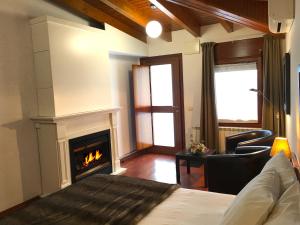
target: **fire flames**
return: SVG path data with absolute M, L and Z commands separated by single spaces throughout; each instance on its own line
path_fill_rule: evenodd
M 95 161 L 98 161 L 102 156 L 102 152 L 101 154 L 99 150 L 96 150 L 96 152 L 94 156 L 93 152 L 91 152 L 85 157 L 85 161 L 83 162 L 83 166 L 86 167 L 91 163 Z

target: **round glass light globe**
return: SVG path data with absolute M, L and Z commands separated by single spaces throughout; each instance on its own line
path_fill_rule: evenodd
M 146 32 L 148 36 L 152 38 L 156 38 L 160 36 L 162 32 L 162 28 L 161 24 L 157 21 L 150 21 L 146 26 Z

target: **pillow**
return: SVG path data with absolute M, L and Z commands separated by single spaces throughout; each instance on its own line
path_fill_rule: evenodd
M 296 182 L 290 186 L 282 195 L 276 204 L 267 221 L 264 225 L 295 225 L 300 223 L 300 186 L 298 182 Z
M 269 170 L 264 173 L 260 174 L 250 181 L 235 198 L 223 216 L 221 224 L 224 225 L 258 225 L 263 224 L 279 197 L 280 191 L 280 180 L 278 175 L 276 171 L 272 170 Z
M 273 169 L 274 170 L 277 172 L 280 178 L 281 188 L 281 194 L 287 190 L 297 179 L 296 175 L 291 163 L 286 157 L 283 152 L 280 152 L 269 160 L 264 167 L 261 173 L 263 173 L 267 170 Z

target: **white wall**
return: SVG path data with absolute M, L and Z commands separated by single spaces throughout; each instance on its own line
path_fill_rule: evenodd
M 21 15 L 14 15 L 3 10 L 0 6 L 0 103 L 0 179 L 0 211 L 8 207 L 10 207 L 20 202 L 24 199 L 28 199 L 40 193 L 40 179 L 38 157 L 35 133 L 33 125 L 29 119 L 29 117 L 36 103 L 34 87 L 34 81 L 32 76 L 33 68 L 32 48 L 30 32 L 30 28 L 28 24 L 27 18 Z
M 197 127 L 200 123 L 201 85 L 202 53 L 189 55 L 183 54 L 183 71 L 184 93 L 185 115 L 186 145 L 189 145 L 190 136 L 192 131 L 192 127 Z M 225 42 L 229 41 L 261 37 L 262 33 L 245 27 L 235 26 L 235 31 L 228 34 L 220 24 L 206 26 L 201 28 L 203 35 L 199 39 L 201 43 L 206 42 Z M 196 39 L 185 30 L 180 30 L 172 33 L 173 42 L 166 42 L 159 39 L 149 39 L 148 46 L 149 56 L 163 55 L 168 54 L 184 53 L 185 45 Z
M 291 115 L 287 117 L 287 136 L 289 140 L 291 147 L 294 152 L 298 152 L 298 155 L 300 155 L 300 140 L 299 133 L 300 135 L 299 103 L 299 83 L 300 61 L 300 47 L 299 43 L 300 37 L 300 2 L 295 0 L 295 19 L 291 30 L 288 34 L 286 38 L 286 52 L 290 52 L 291 56 Z
M 0 109 L 0 157 L 1 161 L 0 168 L 0 212 L 4 210 L 40 194 L 41 190 L 39 160 L 35 130 L 31 121 L 30 117 L 37 114 L 37 101 L 36 86 L 34 76 L 33 50 L 29 20 L 38 16 L 48 15 L 86 25 L 87 21 L 73 15 L 43 0 L 1 0 L 0 5 Z M 107 25 L 107 31 L 109 30 L 106 40 L 102 44 L 108 47 L 111 46 L 110 50 L 122 54 L 147 55 L 147 45 L 130 36 L 119 31 Z M 121 76 L 126 72 L 121 71 Z M 125 131 L 125 138 L 127 138 Z
M 123 32 L 121 32 L 117 29 L 107 24 L 105 24 L 105 30 L 107 35 L 106 36 L 105 45 L 107 45 L 110 53 L 117 55 L 121 55 L 134 56 L 132 57 L 139 56 L 146 56 L 148 52 L 148 47 L 145 43 L 134 38 Z
M 113 83 L 112 92 L 112 96 L 114 104 L 120 106 L 121 108 L 117 118 L 119 122 L 118 130 L 118 134 L 123 138 L 118 138 L 118 148 L 120 157 L 124 156 L 130 152 L 135 149 L 135 139 L 133 131 L 133 104 L 131 96 L 131 86 L 130 86 L 132 70 L 132 64 L 139 64 L 139 59 L 135 57 L 131 57 L 123 55 L 110 54 L 109 60 L 110 64 L 110 75 L 112 79 L 112 85 Z

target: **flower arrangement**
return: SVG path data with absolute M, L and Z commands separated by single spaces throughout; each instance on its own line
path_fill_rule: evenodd
M 195 154 L 199 154 L 207 152 L 208 148 L 202 143 L 196 143 L 192 142 L 191 144 L 190 151 Z

